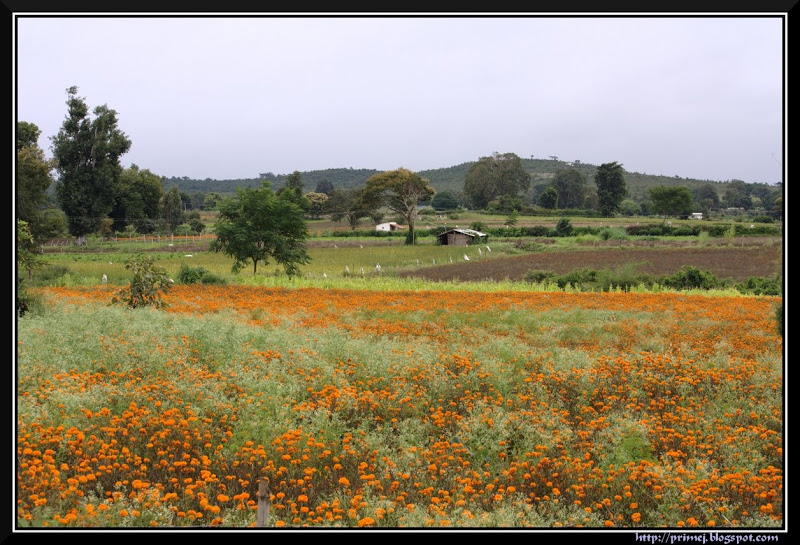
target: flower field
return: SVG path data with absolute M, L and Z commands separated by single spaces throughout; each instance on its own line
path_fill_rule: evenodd
M 270 527 L 349 527 L 710 528 L 778 528 L 784 525 L 784 408 L 783 341 L 774 321 L 779 298 L 694 295 L 674 293 L 593 293 L 482 291 L 392 291 L 242 286 L 176 285 L 166 297 L 167 310 L 108 307 L 114 287 L 39 288 L 49 311 L 17 321 L 17 519 L 19 527 L 255 527 L 260 479 L 269 482 Z

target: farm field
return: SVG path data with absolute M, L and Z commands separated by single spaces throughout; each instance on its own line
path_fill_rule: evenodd
M 744 282 L 750 277 L 774 277 L 783 271 L 782 248 L 778 241 L 743 240 L 738 243 L 701 245 L 697 243 L 687 242 L 649 244 L 630 242 L 592 242 L 577 249 L 545 251 L 509 257 L 491 261 L 463 262 L 400 272 L 400 277 L 418 277 L 433 281 L 522 280 L 527 272 L 533 269 L 540 269 L 562 274 L 585 267 L 599 270 L 633 268 L 635 272 L 660 276 L 674 274 L 686 265 L 709 271 L 719 278 L 727 278 L 737 282 Z
M 108 304 L 117 285 L 31 288 L 44 299 L 46 312 L 26 314 L 17 324 L 17 519 L 20 527 L 254 527 L 260 478 L 269 481 L 270 527 L 460 528 L 465 527 L 590 528 L 780 528 L 784 523 L 784 461 L 783 340 L 775 321 L 780 298 L 689 293 L 577 293 L 488 289 L 393 290 L 177 284 L 167 294 L 168 309 L 128 309 Z

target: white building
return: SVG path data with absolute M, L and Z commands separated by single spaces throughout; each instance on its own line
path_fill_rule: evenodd
M 401 229 L 405 229 L 405 226 L 400 225 L 395 222 L 386 222 L 388 223 L 383 223 L 376 225 L 376 231 L 395 231 Z

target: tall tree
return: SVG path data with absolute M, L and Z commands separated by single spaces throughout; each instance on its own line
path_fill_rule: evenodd
M 141 169 L 134 164 L 122 172 L 120 176 L 117 195 L 114 206 L 110 214 L 114 221 L 113 230 L 121 231 L 128 225 L 134 225 L 140 233 L 152 232 L 161 212 L 161 202 L 163 195 L 163 177 L 157 175 L 146 169 Z
M 162 217 L 169 231 L 174 232 L 177 226 L 183 223 L 185 219 L 185 215 L 179 189 L 178 186 L 173 186 L 163 195 L 161 208 L 162 212 Z
M 574 168 L 564 168 L 556 171 L 553 180 L 552 185 L 558 193 L 558 208 L 581 208 L 584 204 L 584 200 L 586 192 L 587 180 L 583 173 Z
M 524 170 L 521 160 L 515 153 L 500 154 L 496 152 L 491 156 L 481 158 L 471 166 L 466 176 L 463 190 L 465 195 L 476 209 L 485 209 L 489 202 L 502 196 L 516 196 L 521 192 L 526 191 L 530 185 L 530 174 Z
M 718 209 L 720 202 L 719 195 L 715 186 L 711 183 L 707 183 L 695 189 L 692 196 L 694 201 L 698 206 L 706 219 L 712 210 Z
M 375 207 L 375 202 L 367 202 L 364 198 L 364 188 L 348 188 L 344 189 L 336 189 L 331 192 L 325 204 L 325 210 L 330 213 L 332 221 L 337 221 L 346 220 L 352 231 L 356 229 L 361 219 L 370 217 Z
M 16 158 L 15 203 L 17 219 L 25 222 L 28 232 L 32 238 L 37 243 L 52 235 L 45 227 L 46 223 L 43 216 L 48 198 L 47 192 L 52 182 L 51 173 L 53 166 L 51 161 L 45 159 L 44 152 L 38 145 L 38 140 L 41 132 L 35 124 L 24 122 L 18 122 L 16 138 Z
M 258 264 L 263 260 L 265 264 L 270 257 L 283 266 L 287 274 L 291 276 L 299 273 L 299 265 L 310 261 L 306 248 L 307 229 L 302 208 L 287 195 L 277 196 L 270 187 L 269 182 L 264 181 L 261 188 L 237 188 L 237 195 L 223 200 L 219 207 L 219 215 L 214 227 L 217 238 L 211 243 L 211 249 L 216 252 L 222 252 L 235 259 L 231 270 L 238 272 L 250 261 L 253 266 L 253 276 L 257 271 Z
M 693 203 L 691 194 L 687 187 L 681 186 L 657 186 L 649 189 L 649 195 L 652 203 L 650 209 L 655 214 L 663 215 L 665 222 L 668 215 L 679 216 L 685 216 L 691 214 Z
M 118 181 L 122 168 L 118 159 L 130 149 L 131 142 L 117 126 L 117 112 L 105 105 L 95 107 L 91 118 L 85 99 L 77 96 L 78 89 L 74 86 L 68 89 L 68 113 L 58 134 L 52 138 L 54 156 L 59 177 L 56 187 L 57 198 L 68 218 L 69 231 L 77 240 L 79 244 L 85 242 L 85 236 L 96 230 L 101 221 L 112 211 Z
M 595 181 L 597 188 L 597 194 L 599 210 L 605 216 L 611 216 L 618 210 L 621 202 L 627 194 L 627 187 L 622 166 L 616 162 L 612 162 L 603 164 L 599 166 L 595 175 Z
M 745 210 L 749 210 L 752 206 L 752 201 L 750 195 L 750 191 L 751 187 L 743 181 L 734 179 L 726 183 L 726 187 L 723 193 L 723 201 L 727 207 L 736 208 L 742 208 Z
M 326 178 L 323 178 L 317 185 L 315 191 L 317 193 L 322 193 L 326 195 L 330 195 L 330 194 L 334 189 L 333 183 Z
M 326 204 L 329 199 L 328 195 L 324 193 L 313 192 L 309 192 L 304 195 L 309 203 L 308 215 L 313 219 L 320 219 L 326 207 Z
M 408 226 L 408 233 L 405 244 L 415 244 L 415 224 L 418 214 L 418 206 L 420 202 L 428 201 L 435 195 L 435 191 L 430 185 L 429 180 L 407 169 L 401 167 L 397 169 L 373 175 L 366 182 L 364 198 L 367 202 L 373 198 L 379 199 L 389 209 L 401 215 Z
M 310 209 L 311 204 L 304 195 L 304 189 L 305 185 L 300 172 L 299 171 L 295 171 L 288 175 L 285 185 L 277 190 L 276 194 L 283 197 L 291 200 L 297 204 L 306 212 Z
M 549 185 L 545 190 L 540 196 L 538 200 L 538 204 L 543 208 L 548 209 L 554 209 L 558 208 L 559 200 L 559 194 L 555 187 Z

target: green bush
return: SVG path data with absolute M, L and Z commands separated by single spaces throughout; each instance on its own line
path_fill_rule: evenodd
M 173 282 L 168 276 L 163 268 L 154 265 L 152 258 L 148 258 L 140 256 L 136 256 L 126 260 L 125 268 L 133 272 L 128 288 L 120 289 L 112 299 L 111 304 L 125 303 L 131 308 L 137 308 L 143 306 L 153 306 L 157 308 L 163 308 L 167 306 L 162 297 L 168 292 Z
M 741 292 L 747 294 L 774 296 L 781 295 L 783 291 L 782 286 L 781 278 L 777 276 L 773 278 L 760 278 L 750 276 L 746 282 L 736 285 L 736 288 Z
M 193 268 L 184 263 L 179 270 L 178 279 L 181 284 L 192 284 L 196 283 L 209 284 L 226 284 L 224 279 L 202 267 L 195 267 Z
M 721 281 L 711 272 L 702 270 L 694 266 L 684 265 L 680 270 L 673 275 L 662 277 L 662 284 L 668 287 L 681 290 L 696 289 L 702 289 L 707 290 L 717 288 L 725 287 L 725 282 Z
M 542 270 L 538 269 L 533 269 L 526 272 L 523 276 L 523 281 L 531 283 L 537 283 L 539 284 L 551 281 L 556 277 L 555 273 L 551 271 Z
M 572 236 L 573 232 L 573 226 L 572 226 L 569 218 L 561 218 L 558 222 L 555 229 L 556 232 L 556 236 L 563 237 L 567 237 Z

